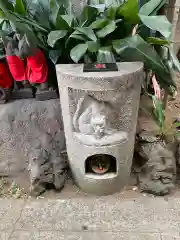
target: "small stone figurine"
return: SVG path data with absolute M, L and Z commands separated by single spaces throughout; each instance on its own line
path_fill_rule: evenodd
M 0 104 L 3 104 L 7 102 L 10 98 L 11 92 L 13 85 L 13 80 L 11 74 L 10 74 L 8 66 L 5 60 L 6 59 L 1 59 L 0 62 Z
M 7 42 L 6 51 L 7 60 L 10 70 L 15 81 L 19 82 L 23 85 L 24 89 L 32 89 L 32 86 L 36 88 L 36 100 L 45 100 L 57 98 L 56 90 L 50 89 L 48 85 L 48 67 L 46 59 L 44 53 L 39 49 L 35 45 L 29 41 L 26 35 L 20 36 L 21 35 L 16 35 L 13 40 Z
M 15 35 L 14 36 L 13 38 L 9 37 L 3 37 L 4 47 L 5 45 L 6 58 L 9 68 L 9 69 L 14 80 L 14 91 L 13 89 L 11 98 L 14 99 L 20 99 L 33 98 L 33 95 L 32 88 L 27 78 L 26 74 L 26 70 L 24 60 L 22 60 L 19 56 L 18 42 Z

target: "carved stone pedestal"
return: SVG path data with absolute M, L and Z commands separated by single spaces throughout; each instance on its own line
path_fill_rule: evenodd
M 127 182 L 130 173 L 134 148 L 134 144 L 141 87 L 141 83 L 143 78 L 143 63 L 118 63 L 119 72 L 104 72 L 88 73 L 83 72 L 83 64 L 65 65 L 57 65 L 57 75 L 59 87 L 63 118 L 65 130 L 66 141 L 70 167 L 75 181 L 83 191 L 100 195 L 104 195 L 113 193 L 122 189 Z

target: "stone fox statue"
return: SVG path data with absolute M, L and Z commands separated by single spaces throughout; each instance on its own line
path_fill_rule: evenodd
M 16 82 L 21 82 L 26 85 L 28 85 L 28 83 L 33 84 L 41 84 L 44 88 L 47 82 L 48 72 L 48 68 L 46 60 L 44 55 L 42 51 L 34 46 L 31 45 L 28 40 L 26 36 L 26 35 L 21 36 L 15 34 L 13 38 L 3 38 L 3 41 L 5 46 L 7 63 L 8 63 L 10 71 L 13 77 Z

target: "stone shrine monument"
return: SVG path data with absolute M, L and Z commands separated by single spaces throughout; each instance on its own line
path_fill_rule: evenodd
M 57 73 L 64 126 L 69 164 L 75 181 L 80 188 L 86 192 L 93 193 L 100 195 L 104 195 L 113 193 L 122 189 L 127 182 L 131 170 L 133 154 L 140 95 L 141 85 L 143 78 L 143 64 L 138 62 L 134 63 L 118 63 L 118 71 L 110 72 L 83 72 L 83 64 L 75 64 L 57 65 Z

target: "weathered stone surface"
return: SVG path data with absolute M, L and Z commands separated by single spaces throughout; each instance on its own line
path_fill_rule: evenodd
M 65 142 L 59 99 L 40 102 L 30 99 L 28 100 L 20 100 L 9 103 L 0 107 L 0 175 L 10 177 L 15 179 L 29 170 L 31 185 L 34 188 L 41 186 L 42 188 L 40 191 L 44 190 L 44 183 L 53 183 L 58 190 L 64 185 L 65 177 L 64 168 L 67 166 L 61 153 L 65 148 Z M 26 178 L 29 178 L 27 175 Z
M 135 160 L 138 167 L 138 180 L 141 190 L 147 192 L 152 193 L 156 195 L 165 195 L 169 193 L 174 187 L 176 175 L 176 163 L 174 155 L 169 149 L 168 151 L 167 145 L 162 141 L 158 139 L 153 135 L 146 131 L 142 131 L 137 137 L 137 143 L 135 147 Z

